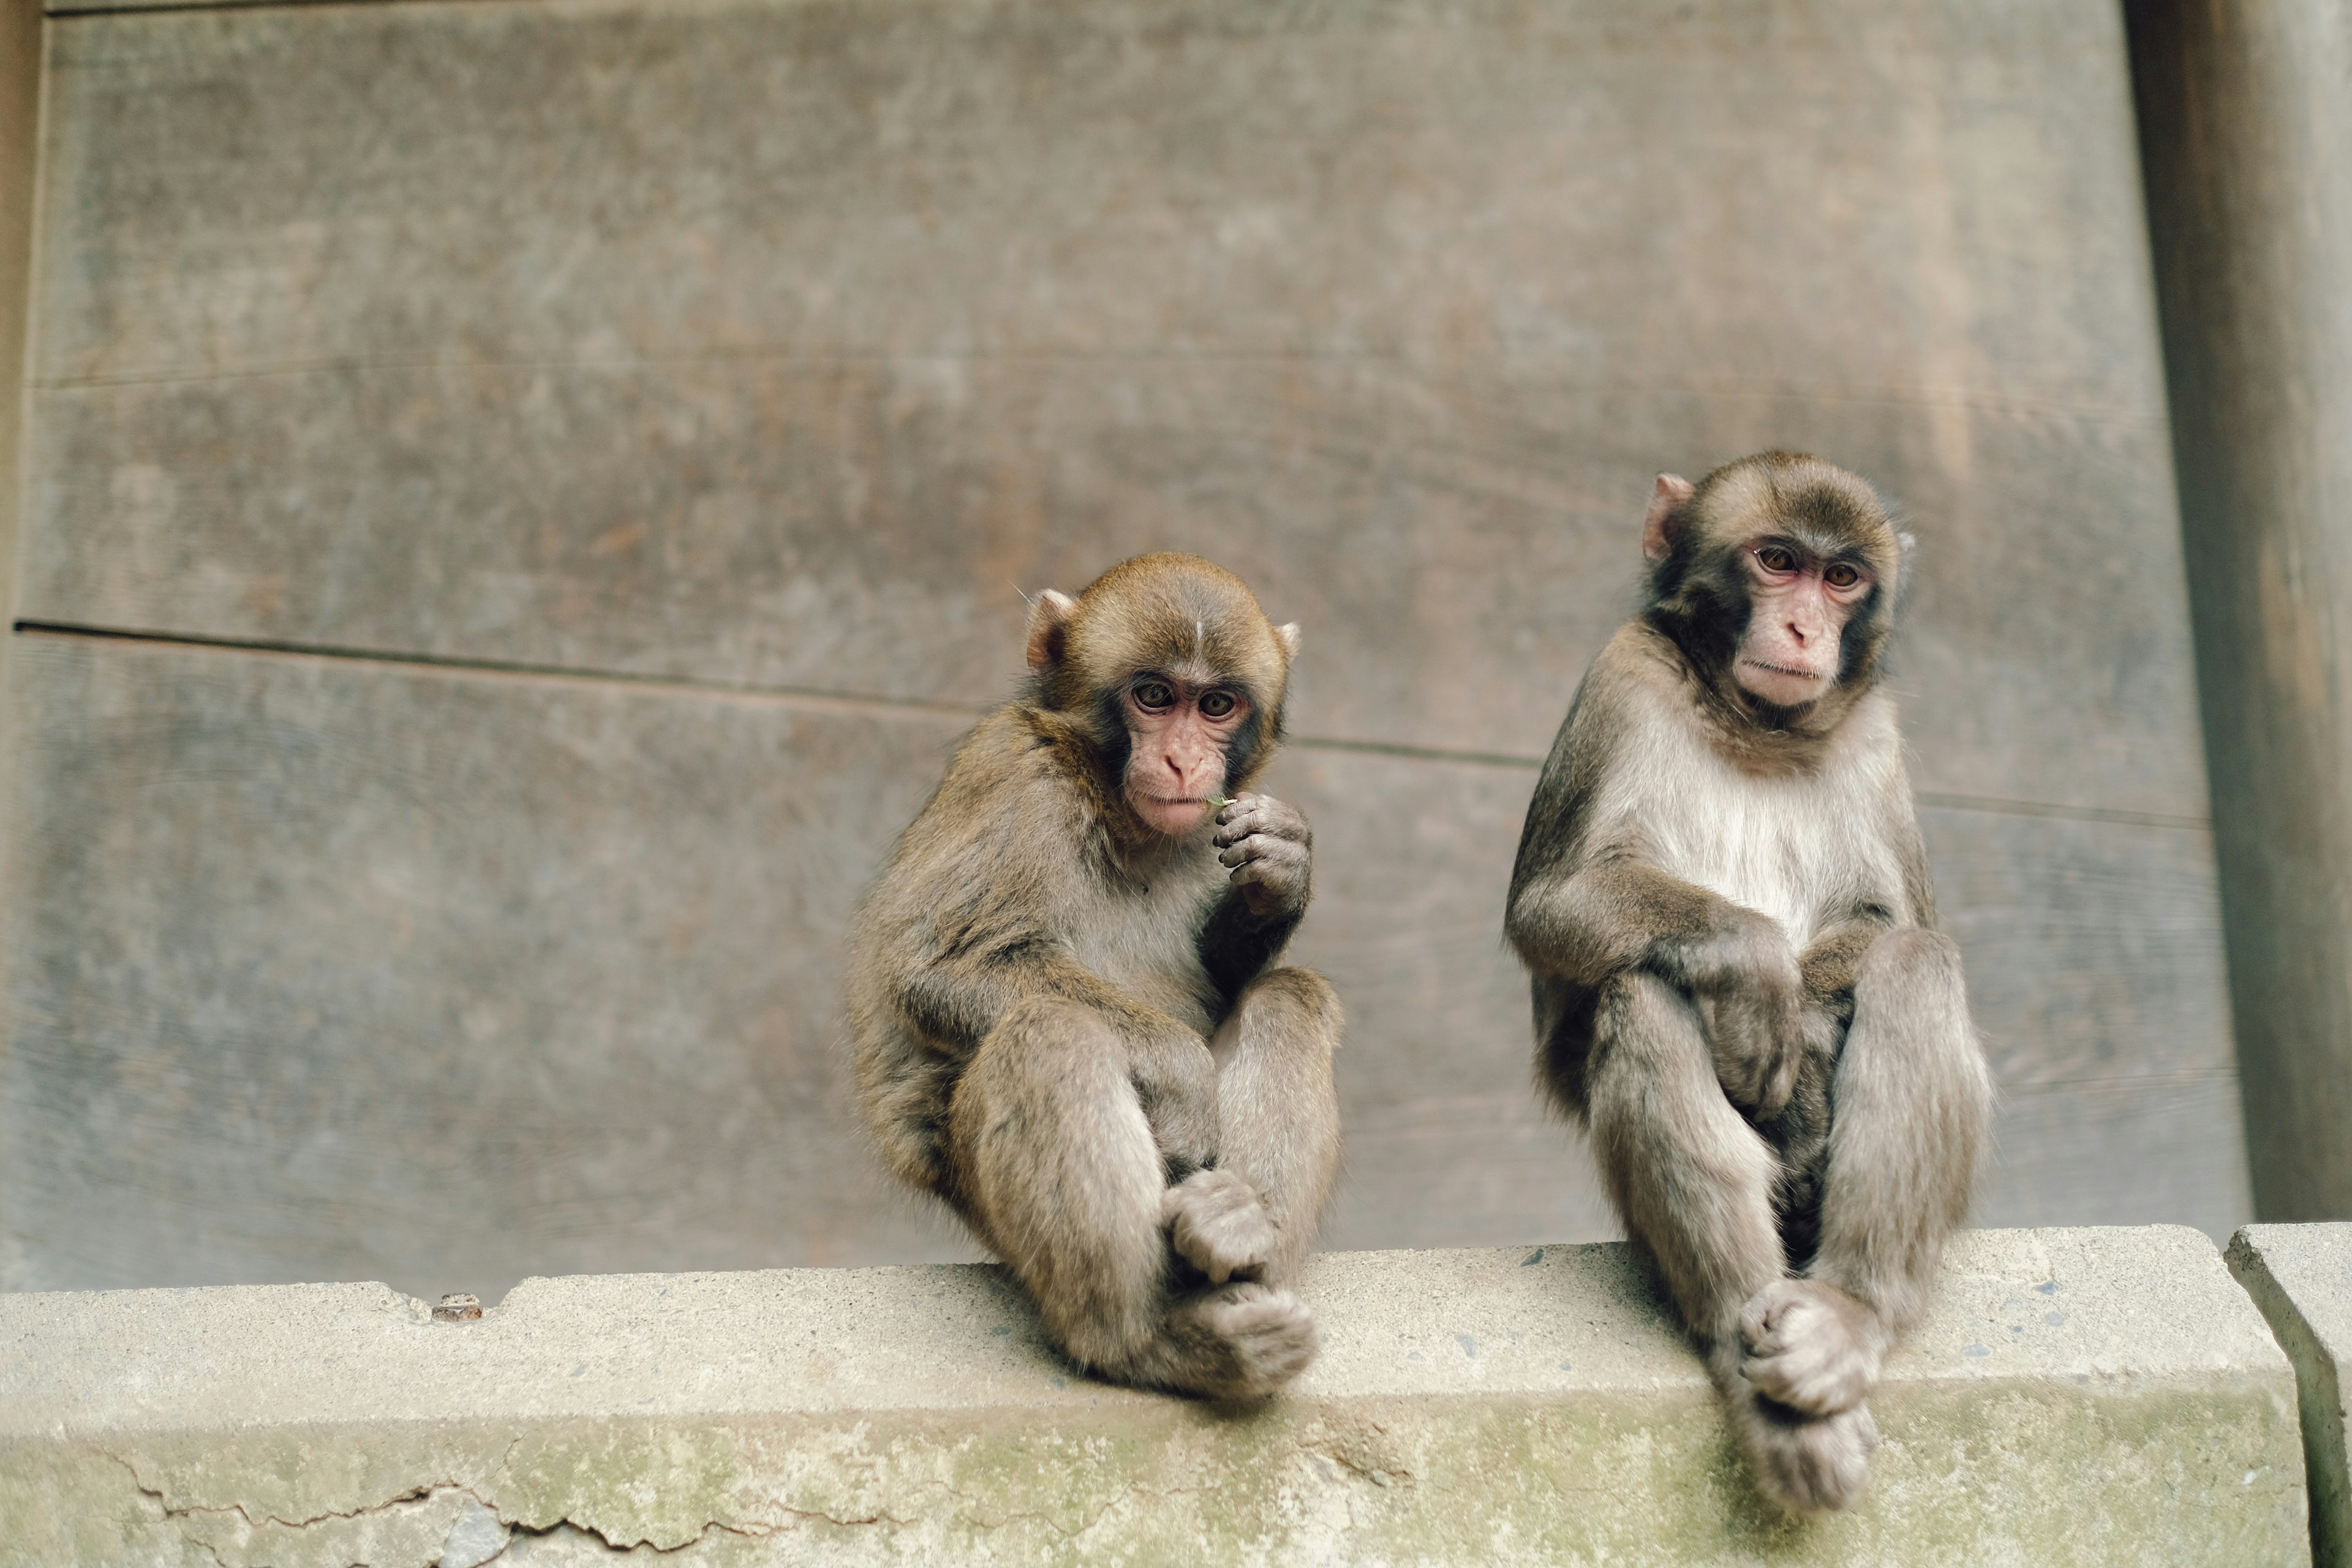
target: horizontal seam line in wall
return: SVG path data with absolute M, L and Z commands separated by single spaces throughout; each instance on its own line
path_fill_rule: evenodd
M 393 4 L 413 3 L 413 0 L 219 0 L 215 3 L 200 3 L 196 0 L 172 0 L 165 4 L 71 6 L 45 7 L 44 18 L 53 20 L 274 9 L 300 10 L 376 7 Z
M 973 721 L 987 710 L 964 705 L 803 688 L 729 683 L 676 677 L 350 647 L 133 630 L 26 619 L 13 623 L 16 634 L 61 638 L 113 641 L 201 651 L 315 659 L 429 670 L 437 674 L 485 679 L 543 680 L 579 686 L 618 686 L 707 697 L 846 709 L 878 709 Z
M 2159 1072 L 2097 1074 L 2042 1079 L 2030 1079 L 2000 1084 L 1999 1094 L 2004 1101 L 2091 1091 L 2136 1091 L 2158 1089 L 2184 1089 L 2237 1082 L 2240 1075 L 2234 1067 L 2217 1066 L 2205 1068 L 2177 1068 Z
M 2210 822 L 2202 816 L 2042 803 L 1920 790 L 1914 795 L 1917 805 L 1943 809 L 1979 811 L 2018 816 L 2210 832 Z
M 124 642 L 187 649 L 372 664 L 488 679 L 541 679 L 583 686 L 621 686 L 724 699 L 807 705 L 835 710 L 872 709 L 976 721 L 992 708 L 820 689 L 701 680 L 689 678 L 260 639 L 246 639 L 22 619 L 12 627 L 18 635 Z M 2203 831 L 2210 825 L 2198 817 L 1918 791 L 1918 804 L 1937 808 Z M 1545 760 L 1539 756 L 1382 741 L 1293 734 L 1286 743 L 1299 749 L 1528 771 L 1538 770 Z
M 323 359 L 211 370 L 34 378 L 33 391 L 56 392 L 266 379 L 352 372 L 446 370 L 625 370 L 681 365 L 765 363 L 816 366 L 907 363 L 1011 364 L 1322 363 L 1411 363 L 1411 356 L 1402 349 L 1339 350 L 1304 346 L 1267 349 L 1228 347 L 1185 349 L 1141 345 L 1097 350 L 799 350 L 780 346 L 707 347 L 672 353 L 600 357 L 559 355 L 467 358 Z M 1865 386 L 1794 383 L 1678 381 L 1627 376 L 1573 375 L 1562 378 L 1563 385 L 1655 394 L 1895 406 L 1937 407 L 2123 423 L 2163 423 L 2163 412 L 1931 387 Z M 297 8 L 312 9 L 341 0 L 301 0 Z M 374 5 L 408 0 L 349 0 L 353 5 Z M 194 5 L 188 10 L 234 9 L 237 5 Z

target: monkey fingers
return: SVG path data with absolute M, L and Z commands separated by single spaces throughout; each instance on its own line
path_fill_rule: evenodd
M 1245 794 L 1234 799 L 1216 815 L 1219 829 L 1213 841 L 1222 848 L 1255 836 L 1295 844 L 1303 850 L 1311 844 L 1312 831 L 1303 813 L 1287 803 L 1268 795 Z
M 1279 1243 L 1276 1229 L 1256 1190 L 1238 1175 L 1220 1169 L 1199 1170 L 1166 1191 L 1161 1212 L 1176 1252 L 1214 1283 L 1257 1278 L 1271 1260 Z
M 1740 1370 L 1759 1392 L 1778 1402 L 1812 1415 L 1827 1415 L 1861 1406 L 1876 1380 L 1888 1339 L 1874 1311 L 1838 1287 L 1821 1280 L 1786 1278 L 1756 1293 L 1740 1310 L 1740 1330 L 1749 1355 Z
M 1694 997 L 1724 1094 L 1734 1103 L 1769 1117 L 1784 1108 L 1792 1094 L 1804 1055 L 1805 1037 L 1799 1020 L 1777 995 L 1742 988 L 1717 994 L 1702 993 Z

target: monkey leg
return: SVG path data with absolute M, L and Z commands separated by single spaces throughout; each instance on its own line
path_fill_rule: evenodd
M 1218 1166 L 1171 1189 L 1171 1240 L 1180 1252 L 1215 1280 L 1241 1271 L 1269 1284 L 1294 1281 L 1310 1247 L 1338 1168 L 1340 1129 L 1332 1065 L 1344 1021 L 1337 995 L 1321 977 L 1302 968 L 1268 971 L 1246 987 L 1210 1045 L 1219 1068 L 1220 1148 Z
M 1853 1018 L 1835 1072 L 1817 1254 L 1806 1278 L 1775 1286 L 1743 1312 L 1755 1352 L 1746 1370 L 1758 1385 L 1782 1402 L 1819 1413 L 1856 1405 L 1874 1383 L 1883 1355 L 1927 1305 L 1943 1241 L 1962 1217 L 1990 1121 L 1991 1084 L 1967 1012 L 1958 952 L 1938 932 L 1908 928 L 1881 936 L 1865 952 L 1856 978 Z
M 1774 1152 L 1727 1100 L 1716 1077 L 1712 1056 L 1690 1005 L 1663 980 L 1634 971 L 1607 981 L 1599 998 L 1587 1070 L 1586 1113 L 1591 1142 L 1614 1207 L 1654 1264 L 1685 1325 L 1715 1361 L 1736 1341 L 1740 1304 L 1785 1272 L 1770 1201 L 1780 1164 Z
M 1126 1043 L 1108 1021 L 1081 1005 L 1046 998 L 1009 1009 L 968 1064 L 950 1107 L 948 1144 L 956 1167 L 959 1207 L 1035 1298 L 1048 1332 L 1076 1362 L 1114 1380 L 1224 1398 L 1259 1397 L 1302 1370 L 1317 1348 L 1313 1319 L 1291 1293 L 1246 1281 L 1172 1295 L 1169 1281 L 1172 1263 L 1162 1222 L 1164 1167 L 1129 1075 Z
M 1799 1512 L 1842 1507 L 1860 1493 L 1877 1436 L 1866 1409 L 1856 1407 L 1824 1417 L 1788 1407 L 1762 1395 L 1744 1373 L 1741 1307 L 1782 1279 L 1786 1268 L 1772 1202 L 1782 1168 L 1778 1153 L 1725 1098 L 1695 1014 L 1680 995 L 1655 976 L 1633 971 L 1605 983 L 1596 1006 L 1592 1051 L 1587 1068 L 1586 1121 L 1612 1200 L 1637 1243 L 1649 1254 L 1724 1399 L 1731 1428 L 1760 1489 L 1780 1506 Z

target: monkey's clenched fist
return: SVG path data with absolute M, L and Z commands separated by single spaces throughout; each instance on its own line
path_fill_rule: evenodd
M 1311 832 L 1305 816 L 1291 805 L 1267 795 L 1244 792 L 1219 812 L 1213 842 L 1220 849 L 1219 863 L 1234 869 L 1230 881 L 1239 889 L 1251 913 L 1260 918 L 1305 909 L 1309 895 Z
M 1204 1168 L 1166 1190 L 1162 1207 L 1174 1249 L 1215 1285 L 1232 1279 L 1255 1279 L 1272 1259 L 1279 1237 L 1259 1194 L 1245 1181 L 1228 1171 Z
M 1730 1101 L 1770 1116 L 1789 1101 L 1805 1052 L 1801 1016 L 1804 991 L 1798 959 L 1783 930 L 1767 916 L 1734 907 L 1729 920 L 1708 937 L 1676 946 L 1668 978 L 1687 989 L 1712 1054 L 1718 1081 Z

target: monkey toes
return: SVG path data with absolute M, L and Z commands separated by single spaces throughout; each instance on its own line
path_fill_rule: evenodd
M 1236 1174 L 1219 1169 L 1202 1169 L 1165 1192 L 1162 1213 L 1175 1250 L 1213 1283 L 1256 1277 L 1273 1258 L 1277 1243 L 1276 1230 L 1256 1190 Z
M 1830 1415 L 1860 1406 L 1878 1376 L 1886 1338 L 1875 1314 L 1850 1294 L 1824 1281 L 1787 1278 L 1767 1287 L 1747 1301 L 1740 1312 L 1740 1331 L 1748 1353 L 1740 1371 L 1764 1396 L 1810 1415 Z
M 1843 1510 L 1858 1500 L 1867 1485 L 1869 1456 L 1881 1440 L 1867 1406 L 1857 1406 L 1828 1417 L 1809 1417 L 1747 1394 L 1735 1399 L 1732 1411 L 1736 1433 L 1759 1489 L 1773 1503 L 1790 1513 L 1814 1513 Z
M 1317 1352 L 1320 1338 L 1311 1313 L 1300 1299 L 1288 1290 L 1245 1283 L 1227 1287 L 1192 1304 L 1189 1310 L 1196 1331 L 1205 1331 L 1209 1352 L 1197 1364 L 1193 1387 L 1214 1397 L 1248 1401 L 1267 1396 L 1303 1371 Z

